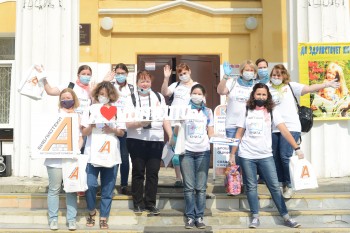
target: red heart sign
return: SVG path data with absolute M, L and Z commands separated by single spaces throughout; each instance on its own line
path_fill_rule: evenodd
M 108 121 L 111 120 L 115 115 L 116 117 L 117 109 L 115 106 L 105 107 L 107 106 L 102 106 L 100 110 L 101 113 L 103 117 L 105 117 Z

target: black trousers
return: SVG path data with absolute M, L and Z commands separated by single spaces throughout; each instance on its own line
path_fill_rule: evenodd
M 127 145 L 130 155 L 132 163 L 132 193 L 134 206 L 147 207 L 156 206 L 156 198 L 158 183 L 158 175 L 160 167 L 162 152 L 164 143 L 159 141 L 147 141 L 129 138 L 127 140 Z

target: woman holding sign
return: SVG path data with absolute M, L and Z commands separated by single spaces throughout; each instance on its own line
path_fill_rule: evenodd
M 58 221 L 59 199 L 59 195 L 61 188 L 63 178 L 62 171 L 62 158 L 47 158 L 44 164 L 46 165 L 48 174 L 49 181 L 48 194 L 48 200 L 47 198 L 48 206 L 49 224 L 51 230 L 58 230 Z M 79 101 L 74 91 L 70 88 L 66 88 L 60 93 L 59 98 L 59 114 L 71 113 L 75 113 L 75 109 L 79 106 Z M 76 230 L 77 201 L 77 193 L 74 192 L 70 193 L 66 193 L 67 216 L 68 230 Z M 79 140 L 79 148 L 81 148 L 83 141 L 81 134 L 76 140 Z
M 204 103 L 205 89 L 202 85 L 196 84 L 191 88 L 189 105 L 193 111 L 187 113 L 189 119 L 184 121 L 185 139 L 185 154 L 180 156 L 180 166 L 182 175 L 184 182 L 185 212 L 186 219 L 185 228 L 190 229 L 195 225 L 197 228 L 202 229 L 206 228 L 203 218 L 206 204 L 206 192 L 208 173 L 210 162 L 210 151 L 209 138 L 214 134 L 213 117 L 212 110 L 206 107 Z M 177 136 L 180 127 L 176 126 L 174 132 Z
M 269 89 L 265 84 L 259 83 L 254 86 L 247 103 L 247 109 L 241 113 L 237 121 L 237 125 L 238 129 L 236 134 L 236 138 L 241 140 L 239 147 L 234 146 L 230 155 L 230 164 L 236 164 L 235 155 L 238 149 L 238 154 L 243 172 L 244 185 L 246 183 L 246 192 L 252 217 L 249 228 L 256 228 L 260 225 L 259 216 L 259 203 L 257 189 L 257 169 L 261 172 L 275 204 L 283 220 L 285 225 L 294 228 L 301 226 L 289 216 L 287 208 L 284 199 L 280 190 L 272 152 L 272 134 L 271 130 L 273 125 L 277 127 L 285 139 L 293 148 L 300 159 L 305 156 L 284 123 L 284 121 L 278 111 L 273 109 L 274 105 Z
M 137 92 L 135 92 L 135 109 L 143 109 L 141 110 L 151 109 L 144 116 L 145 121 L 139 121 L 127 122 L 126 124 L 128 131 L 127 146 L 130 153 L 132 164 L 132 192 L 135 214 L 141 214 L 145 209 L 153 215 L 159 215 L 160 211 L 156 206 L 156 198 L 158 183 L 158 176 L 164 144 L 164 129 L 170 139 L 172 134 L 170 124 L 167 120 L 159 121 L 152 121 L 152 108 L 166 106 L 164 98 L 160 93 L 152 91 L 151 87 L 153 78 L 148 71 L 139 71 L 136 78 Z
M 96 85 L 98 86 L 92 91 L 92 96 L 97 102 L 89 107 L 89 111 L 85 111 L 82 120 L 83 134 L 88 136 L 84 153 L 90 156 L 86 169 L 87 173 L 87 179 L 88 189 L 86 192 L 86 200 L 89 213 L 87 220 L 86 226 L 91 227 L 95 226 L 96 208 L 96 196 L 98 185 L 97 177 L 100 176 L 101 186 L 100 219 L 99 224 L 101 229 L 108 229 L 107 219 L 109 217 L 118 168 L 121 161 L 119 142 L 118 137 L 122 137 L 125 132 L 125 123 L 116 123 L 116 118 L 117 108 L 113 105 L 119 97 L 114 86 L 110 82 L 104 81 Z

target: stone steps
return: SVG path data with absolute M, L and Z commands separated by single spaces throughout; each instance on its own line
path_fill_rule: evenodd
M 289 209 L 308 210 L 308 209 L 323 210 L 327 209 L 331 210 L 344 209 L 350 209 L 350 193 L 346 192 L 340 192 L 338 193 L 296 193 L 291 199 L 286 200 L 286 204 Z M 0 207 L 5 208 L 27 208 L 34 209 L 47 208 L 47 194 L 41 193 L 25 194 L 4 194 L 0 194 Z M 215 194 L 209 193 L 207 196 L 207 209 L 247 209 L 249 208 L 246 196 L 243 194 L 236 196 L 228 196 L 225 194 Z M 157 207 L 162 210 L 165 209 L 169 209 L 184 210 L 184 205 L 183 194 L 177 193 L 171 193 L 167 194 L 157 194 Z M 113 197 L 112 208 L 133 208 L 132 197 L 123 195 L 116 195 Z M 269 194 L 267 193 L 259 194 L 260 208 L 274 208 L 274 205 Z M 78 197 L 78 208 L 86 208 L 86 203 L 84 197 Z M 65 208 L 65 195 L 60 193 L 60 208 Z

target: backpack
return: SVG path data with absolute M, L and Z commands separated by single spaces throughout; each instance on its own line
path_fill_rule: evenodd
M 134 106 L 135 108 L 136 106 L 136 98 L 134 92 L 134 86 L 130 84 L 128 84 L 128 86 L 130 90 L 132 102 Z M 155 94 L 157 97 L 159 101 L 160 102 L 161 102 L 161 98 L 159 92 L 156 92 L 152 90 Z
M 170 107 L 174 99 L 174 94 L 175 90 L 169 98 L 169 102 L 168 100 L 169 105 Z M 175 85 L 175 89 L 179 86 L 180 82 L 177 82 L 176 87 Z

